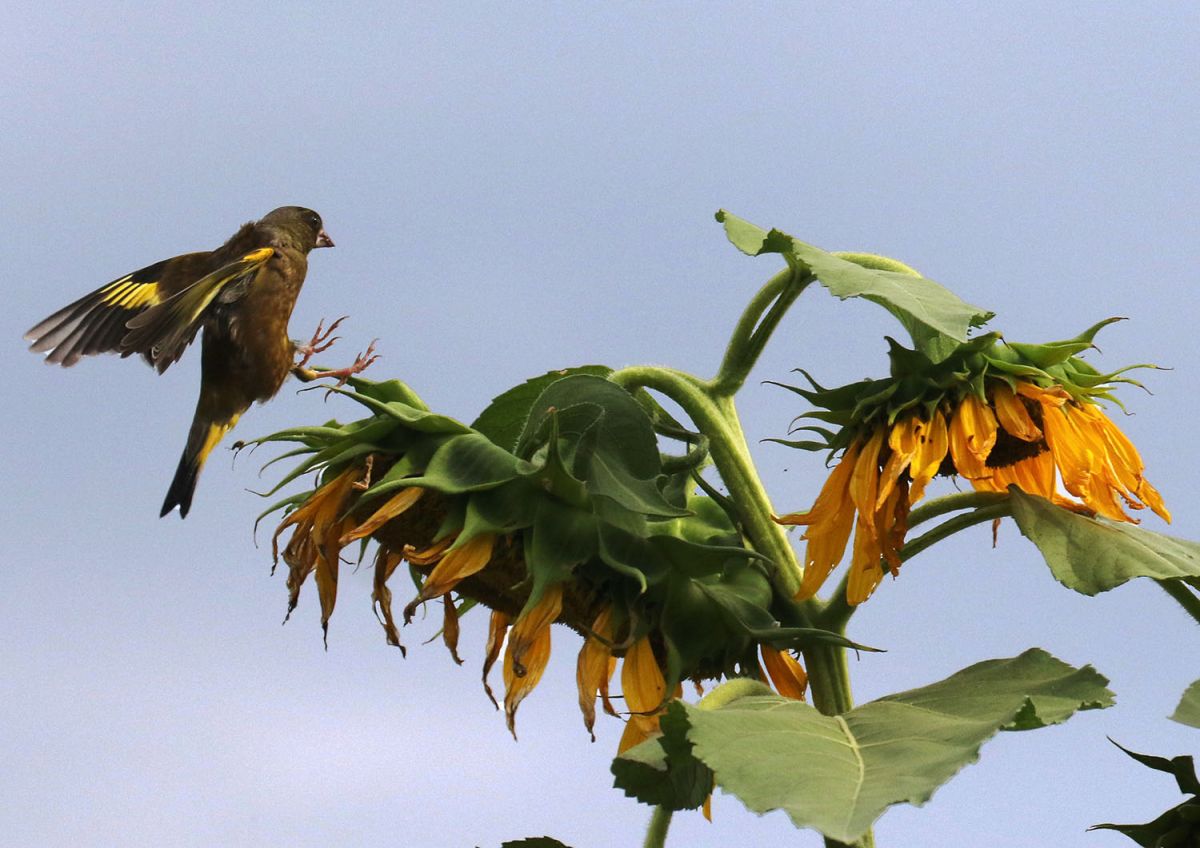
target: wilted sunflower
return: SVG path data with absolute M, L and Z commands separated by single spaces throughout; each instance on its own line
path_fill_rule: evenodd
M 1012 485 L 1064 507 L 1118 521 L 1136 522 L 1127 511 L 1148 508 L 1169 522 L 1170 518 L 1160 495 L 1143 475 L 1144 464 L 1136 448 L 1096 403 L 1097 398 L 1112 399 L 1112 383 L 1134 381 L 1099 373 L 1071 354 L 1088 346 L 1099 324 L 1077 339 L 1042 346 L 1002 344 L 994 334 L 963 346 L 961 353 L 937 364 L 892 343 L 893 378 L 834 389 L 795 390 L 829 410 L 817 416 L 844 425 L 839 433 L 812 427 L 827 436 L 826 444 L 792 442 L 788 444 L 845 450 L 809 511 L 780 516 L 778 523 L 807 526 L 804 574 L 798 598 L 813 597 L 843 556 L 853 528 L 854 538 L 847 582 L 847 603 L 859 604 L 871 595 L 887 571 L 898 573 L 909 513 L 935 475 L 958 476 L 981 492 L 1004 492 Z
M 372 511 L 356 512 L 355 500 L 370 480 L 367 465 L 353 464 L 336 474 L 331 473 L 277 526 L 276 539 L 289 527 L 294 531 L 282 554 L 289 567 L 289 612 L 294 606 L 307 576 L 316 572 L 323 626 L 327 626 L 336 598 L 339 553 L 351 543 L 372 536 L 380 544 L 374 560 L 374 603 L 389 644 L 402 646 L 391 606 L 390 578 L 404 560 L 422 576 L 419 591 L 403 610 L 406 625 L 423 603 L 440 599 L 443 603 L 442 638 L 457 663 L 458 613 L 464 599 L 495 601 L 486 585 L 515 585 L 514 573 L 524 570 L 521 548 L 507 535 L 483 533 L 465 538 L 460 532 L 438 537 L 437 530 L 445 519 L 446 505 L 442 495 L 417 487 L 403 488 Z M 603 605 L 587 630 L 577 663 L 576 679 L 584 723 L 592 733 L 597 699 L 608 713 L 627 721 L 617 750 L 622 753 L 659 732 L 659 718 L 672 698 L 682 697 L 682 686 L 668 688 L 661 634 L 653 630 L 631 639 L 629 615 L 616 615 L 610 602 Z M 577 604 L 581 586 L 569 581 L 548 585 L 535 602 L 516 596 L 491 611 L 482 676 L 486 693 L 498 705 L 487 682 L 488 673 L 503 655 L 504 711 L 510 732 L 515 733 L 516 709 L 541 680 L 551 655 L 551 625 L 564 620 L 564 597 Z M 760 645 L 762 664 L 756 673 L 787 697 L 803 698 L 806 685 L 804 669 L 790 652 Z M 610 682 L 620 660 L 620 694 L 610 694 Z M 624 709 L 614 708 L 613 701 L 622 699 Z

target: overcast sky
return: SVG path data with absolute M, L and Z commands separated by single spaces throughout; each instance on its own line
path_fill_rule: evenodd
M 337 362 L 380 337 L 376 378 L 404 378 L 437 410 L 469 421 L 493 395 L 531 375 L 562 365 L 664 363 L 710 375 L 738 310 L 779 262 L 738 255 L 711 216 L 718 207 L 826 248 L 892 254 L 998 314 L 993 326 L 1018 341 L 1062 339 L 1109 315 L 1131 318 L 1100 334 L 1103 368 L 1150 360 L 1175 369 L 1144 375 L 1153 394 L 1123 393 L 1133 417 L 1121 417 L 1176 518 L 1170 532 L 1200 539 L 1196 331 L 1200 228 L 1200 12 L 1195 4 L 474 4 L 210 3 L 197 15 L 167 4 L 8 4 L 0 45 L 0 267 L 7 423 L 0 458 L 5 587 L 0 593 L 0 833 L 16 846 L 481 845 L 548 833 L 578 848 L 639 844 L 649 811 L 612 790 L 608 768 L 622 725 L 608 718 L 590 744 L 574 703 L 575 636 L 561 630 L 544 682 L 521 707 L 515 744 L 478 685 L 485 614 L 465 618 L 461 669 L 435 644 L 433 619 L 407 628 L 408 659 L 387 646 L 370 609 L 370 574 L 345 574 L 326 653 L 311 585 L 285 628 L 285 582 L 250 536 L 267 455 L 213 454 L 187 521 L 156 517 L 192 417 L 200 362 L 194 352 L 161 378 L 133 359 L 95 358 L 64 372 L 24 351 L 23 330 L 87 290 L 164 257 L 218 245 L 241 223 L 288 202 L 317 208 L 338 248 L 315 254 L 291 331 L 306 338 L 319 318 L 350 314 Z M 1136 766 L 1104 739 L 1161 755 L 1200 752 L 1200 733 L 1165 720 L 1186 684 L 1200 676 L 1198 631 L 1157 587 L 1142 580 L 1091 600 L 1062 589 L 1009 522 L 994 551 L 983 526 L 915 560 L 854 618 L 851 637 L 889 650 L 852 663 L 858 701 L 935 681 L 973 662 L 1040 646 L 1076 666 L 1090 662 L 1111 679 L 1119 704 L 1035 733 L 1002 735 L 923 809 L 893 808 L 876 827 L 879 845 L 1123 846 L 1123 836 L 1083 831 L 1097 821 L 1146 821 L 1180 800 L 1170 779 Z M 880 309 L 810 291 L 784 323 L 739 403 L 751 440 L 781 435 L 799 408 L 790 394 L 757 383 L 804 365 L 829 384 L 887 372 L 883 335 L 901 331 Z M 712 823 L 677 815 L 670 845 L 821 845 L 778 813 L 759 818 L 719 794 Z M 755 454 L 779 511 L 806 509 L 822 482 L 822 458 L 760 443 Z M 288 388 L 241 420 L 238 437 L 359 414 L 358 406 Z

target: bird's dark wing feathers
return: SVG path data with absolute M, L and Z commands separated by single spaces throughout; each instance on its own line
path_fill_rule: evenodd
M 49 316 L 26 333 L 25 338 L 33 342 L 30 349 L 35 352 L 48 352 L 46 362 L 70 367 L 83 356 L 121 350 L 120 343 L 127 332 L 126 322 L 162 301 L 159 283 L 162 270 L 169 260 L 164 260 L 113 281 Z
M 186 288 L 138 314 L 126 322 L 127 331 L 119 343 L 121 354 L 140 353 L 161 373 L 181 356 L 202 325 L 204 317 L 214 302 L 227 303 L 237 299 L 274 253 L 273 248 L 261 248 L 249 252 L 198 280 Z

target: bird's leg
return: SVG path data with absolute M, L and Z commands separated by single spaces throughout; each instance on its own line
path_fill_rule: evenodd
M 306 370 L 306 366 L 313 356 L 331 348 L 340 337 L 333 337 L 333 334 L 339 326 L 348 316 L 342 316 L 333 322 L 328 329 L 323 329 L 324 319 L 320 321 L 310 341 L 306 344 L 295 344 L 295 352 L 303 358 L 293 368 Z
M 379 358 L 375 352 L 376 339 L 371 342 L 366 351 L 357 355 L 354 362 L 350 366 L 340 369 L 317 370 L 305 367 L 302 362 L 292 368 L 292 372 L 303 382 L 308 382 L 316 379 L 333 377 L 338 379 L 337 387 L 343 386 L 353 376 L 365 370 Z

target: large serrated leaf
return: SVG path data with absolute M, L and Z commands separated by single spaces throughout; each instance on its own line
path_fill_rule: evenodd
M 1200 728 L 1200 680 L 1197 680 L 1187 687 L 1178 706 L 1170 718 L 1177 722 L 1194 727 Z
M 910 334 L 915 345 L 935 363 L 942 361 L 967 339 L 969 328 L 980 326 L 992 317 L 992 312 L 967 303 L 939 284 L 918 274 L 868 267 L 797 240 L 777 230 L 766 231 L 721 209 L 716 218 L 723 223 L 727 237 L 739 250 L 753 256 L 769 253 L 781 253 L 806 268 L 834 295 L 842 299 L 863 298 L 884 307 L 896 317 Z
M 977 759 L 980 746 L 1002 729 L 1022 729 L 1060 722 L 1078 710 L 1104 707 L 1113 703 L 1104 678 L 1090 668 L 1076 669 L 1035 648 L 1017 657 L 977 664 L 937 684 L 871 702 L 836 717 L 825 716 L 803 703 L 776 696 L 744 697 L 714 711 L 685 706 L 692 755 L 715 771 L 717 785 L 740 798 L 755 813 L 783 808 L 797 826 L 815 828 L 827 836 L 847 843 L 859 837 L 891 805 L 901 803 L 922 804 L 961 768 Z
M 1054 505 L 1050 501 L 1012 488 L 1010 492 L 1013 517 L 1022 533 L 1036 545 L 1056 579 L 1072 590 L 1089 596 L 1107 591 L 1137 577 L 1164 579 L 1200 576 L 1200 543 L 1179 539 L 1098 517 L 1088 517 Z
M 691 744 L 686 739 L 686 717 L 680 702 L 672 702 L 660 721 L 664 734 L 646 741 L 615 758 L 611 767 L 615 779 L 614 786 L 643 803 L 678 810 L 699 808 L 712 792 L 713 778 L 712 771 L 690 755 Z

